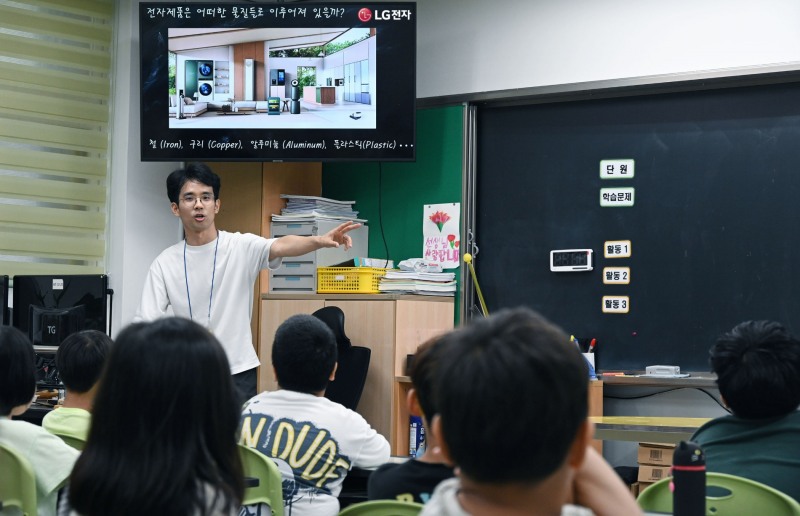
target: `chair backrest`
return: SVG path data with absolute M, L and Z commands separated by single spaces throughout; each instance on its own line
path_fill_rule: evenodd
M 365 347 L 353 346 L 340 354 L 335 379 L 328 384 L 325 393 L 325 397 L 352 410 L 356 410 L 366 382 L 371 356 L 371 350 Z
M 352 345 L 344 330 L 344 312 L 337 306 L 327 306 L 316 311 L 312 314 L 327 324 L 331 329 L 336 337 L 338 350 L 338 365 L 335 380 L 329 383 L 325 393 L 325 397 L 352 410 L 356 410 L 366 382 L 371 356 L 371 350 L 365 347 Z
M 0 503 L 2 508 L 17 507 L 21 509 L 23 515 L 32 516 L 37 515 L 37 500 L 35 478 L 32 467 L 26 458 L 8 446 L 0 444 Z
M 282 486 L 282 476 L 277 466 L 271 458 L 251 448 L 239 443 L 238 447 L 244 471 L 245 476 L 258 479 L 258 485 L 246 488 L 242 505 L 268 504 L 273 516 L 284 516 Z
M 351 342 L 345 332 L 345 321 L 344 312 L 338 306 L 327 306 L 313 312 L 312 315 L 323 321 L 332 331 L 336 339 L 338 350 L 340 353 L 351 346 Z
M 423 505 L 415 502 L 405 502 L 397 500 L 374 500 L 353 504 L 340 511 L 339 516 L 415 516 L 421 512 Z
M 85 445 L 85 441 L 82 437 L 75 435 L 66 433 L 58 432 L 59 433 L 53 432 L 53 434 L 60 438 L 67 444 L 77 450 L 82 451 Z
M 771 487 L 742 477 L 720 473 L 706 472 L 707 495 L 706 500 L 706 515 L 729 516 L 764 514 L 777 514 L 789 516 L 800 516 L 800 503 L 789 496 Z M 673 506 L 670 485 L 671 478 L 666 478 L 652 485 L 641 492 L 637 500 L 640 507 L 648 511 L 672 513 Z

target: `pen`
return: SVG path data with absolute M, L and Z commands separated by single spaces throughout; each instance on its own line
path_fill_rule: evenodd
M 590 353 L 594 353 L 594 349 L 596 345 L 597 340 L 594 338 L 593 337 L 589 345 L 589 349 L 588 352 Z

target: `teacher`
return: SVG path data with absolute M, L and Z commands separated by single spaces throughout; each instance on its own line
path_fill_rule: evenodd
M 256 369 L 260 364 L 254 349 L 251 329 L 254 283 L 261 269 L 278 269 L 284 257 L 299 256 L 323 248 L 338 247 L 351 248 L 352 242 L 348 232 L 361 226 L 357 222 L 344 222 L 324 235 L 314 236 L 288 235 L 271 239 L 248 233 L 233 233 L 217 230 L 214 219 L 220 208 L 220 179 L 205 163 L 190 163 L 186 168 L 173 171 L 166 179 L 167 193 L 173 214 L 181 219 L 185 239 L 164 250 L 151 264 L 144 284 L 142 296 L 134 321 L 149 321 L 172 314 L 194 320 L 212 332 L 221 343 L 226 352 L 237 391 L 242 402 L 256 395 Z

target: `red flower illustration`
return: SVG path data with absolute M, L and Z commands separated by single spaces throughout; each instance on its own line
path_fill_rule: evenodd
M 438 211 L 431 214 L 429 218 L 433 223 L 437 225 L 440 232 L 443 226 L 446 222 L 450 220 L 450 216 L 446 213 L 442 211 Z
M 450 247 L 453 248 L 455 247 L 455 235 L 453 234 L 451 234 L 447 236 L 447 239 L 449 242 Z

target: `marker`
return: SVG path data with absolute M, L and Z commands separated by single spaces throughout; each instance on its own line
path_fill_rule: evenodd
M 590 353 L 594 353 L 594 349 L 596 345 L 596 341 L 597 342 L 595 338 L 593 338 L 590 343 L 588 352 Z

